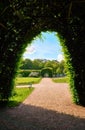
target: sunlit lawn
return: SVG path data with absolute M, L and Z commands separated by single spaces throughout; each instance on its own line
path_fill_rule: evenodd
M 68 77 L 61 77 L 57 78 L 52 78 L 53 81 L 57 83 L 68 83 Z
M 13 107 L 17 106 L 22 102 L 31 94 L 34 89 L 35 88 L 29 88 L 31 89 L 27 88 L 15 88 L 15 92 L 14 90 L 13 95 L 14 96 L 10 97 L 8 104 L 9 107 Z
M 33 88 L 15 88 L 14 92 L 13 93 L 12 97 L 10 97 L 8 104 L 9 107 L 14 107 L 18 105 L 22 102 L 28 97 L 26 96 L 30 96 L 28 95 L 32 93 L 31 92 L 35 89 Z M 32 84 L 39 83 L 41 80 L 41 78 L 27 77 L 17 77 L 16 79 L 16 83 L 15 81 L 16 85 L 24 85 L 32 83 Z
M 40 82 L 41 80 L 41 78 L 28 77 L 17 77 L 16 80 L 16 85 L 26 85 L 30 83 L 35 84 Z

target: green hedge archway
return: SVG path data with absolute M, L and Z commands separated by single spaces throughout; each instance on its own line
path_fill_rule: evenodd
M 8 100 L 14 85 L 14 80 L 20 59 L 27 45 L 38 35 L 43 31 L 43 32 L 47 31 L 51 31 L 58 32 L 62 45 L 64 49 L 65 56 L 67 60 L 67 64 L 69 72 L 70 78 L 70 87 L 73 93 L 73 98 L 75 103 L 79 103 L 83 105 L 85 105 L 85 63 L 84 59 L 85 43 L 85 35 L 84 37 L 85 31 L 85 2 L 84 2 L 80 0 L 76 1 L 66 0 L 54 0 L 50 1 L 42 0 L 20 0 L 22 1 L 16 0 L 1 0 L 0 5 L 0 98 L 3 100 Z
M 52 77 L 53 76 L 53 72 L 52 68 L 46 67 L 48 68 L 43 68 L 41 71 L 41 76 L 44 77 Z

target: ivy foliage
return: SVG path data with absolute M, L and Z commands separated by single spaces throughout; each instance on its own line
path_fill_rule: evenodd
M 31 44 L 32 40 L 42 32 L 48 31 L 52 31 L 57 32 L 61 36 L 64 41 L 65 38 L 65 42 L 62 46 L 67 49 L 64 52 L 67 58 L 67 64 L 71 76 L 70 81 L 71 79 L 71 86 L 70 86 L 73 91 L 74 98 L 76 103 L 84 104 L 85 106 L 85 59 L 84 61 L 85 44 L 85 2 L 80 0 L 76 1 L 70 0 L 54 0 L 50 1 L 42 0 L 1 0 L 0 3 L 0 98 L 3 100 L 8 100 L 8 99 L 11 95 L 14 85 L 14 81 L 21 57 L 24 52 L 27 45 Z M 68 54 L 69 51 L 69 56 Z

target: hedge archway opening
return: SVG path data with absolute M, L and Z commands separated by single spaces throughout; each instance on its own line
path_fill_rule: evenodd
M 43 1 L 37 0 L 20 0 L 22 1 L 16 0 L 12 0 L 14 1 L 8 0 L 1 0 L 0 7 L 0 47 L 1 45 L 0 52 L 0 97 L 2 101 L 8 100 L 8 99 L 11 95 L 12 90 L 14 86 L 14 79 L 16 75 L 17 70 L 20 59 L 28 43 L 30 44 L 32 40 L 42 32 L 48 31 L 52 31 L 57 32 L 61 42 L 64 49 L 64 53 L 66 58 L 67 66 L 69 71 L 70 83 L 70 87 L 73 95 L 73 99 L 75 103 L 85 105 L 85 63 L 84 59 L 85 43 L 85 35 L 84 37 L 85 31 L 85 2 L 78 0 L 80 1 L 75 1 L 59 0 L 54 0 L 50 1 L 42 0 Z
M 41 76 L 44 77 L 52 77 L 53 76 L 53 72 L 52 68 L 48 67 L 47 68 L 43 68 L 41 71 Z

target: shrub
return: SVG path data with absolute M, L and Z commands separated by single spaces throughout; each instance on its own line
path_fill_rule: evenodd
M 31 72 L 29 75 L 29 77 L 38 77 L 39 75 L 39 73 L 37 72 Z
M 21 77 L 28 77 L 31 72 L 30 70 L 21 70 L 18 72 L 18 76 Z
M 18 75 L 18 77 L 39 77 L 40 75 L 40 70 L 19 70 Z

